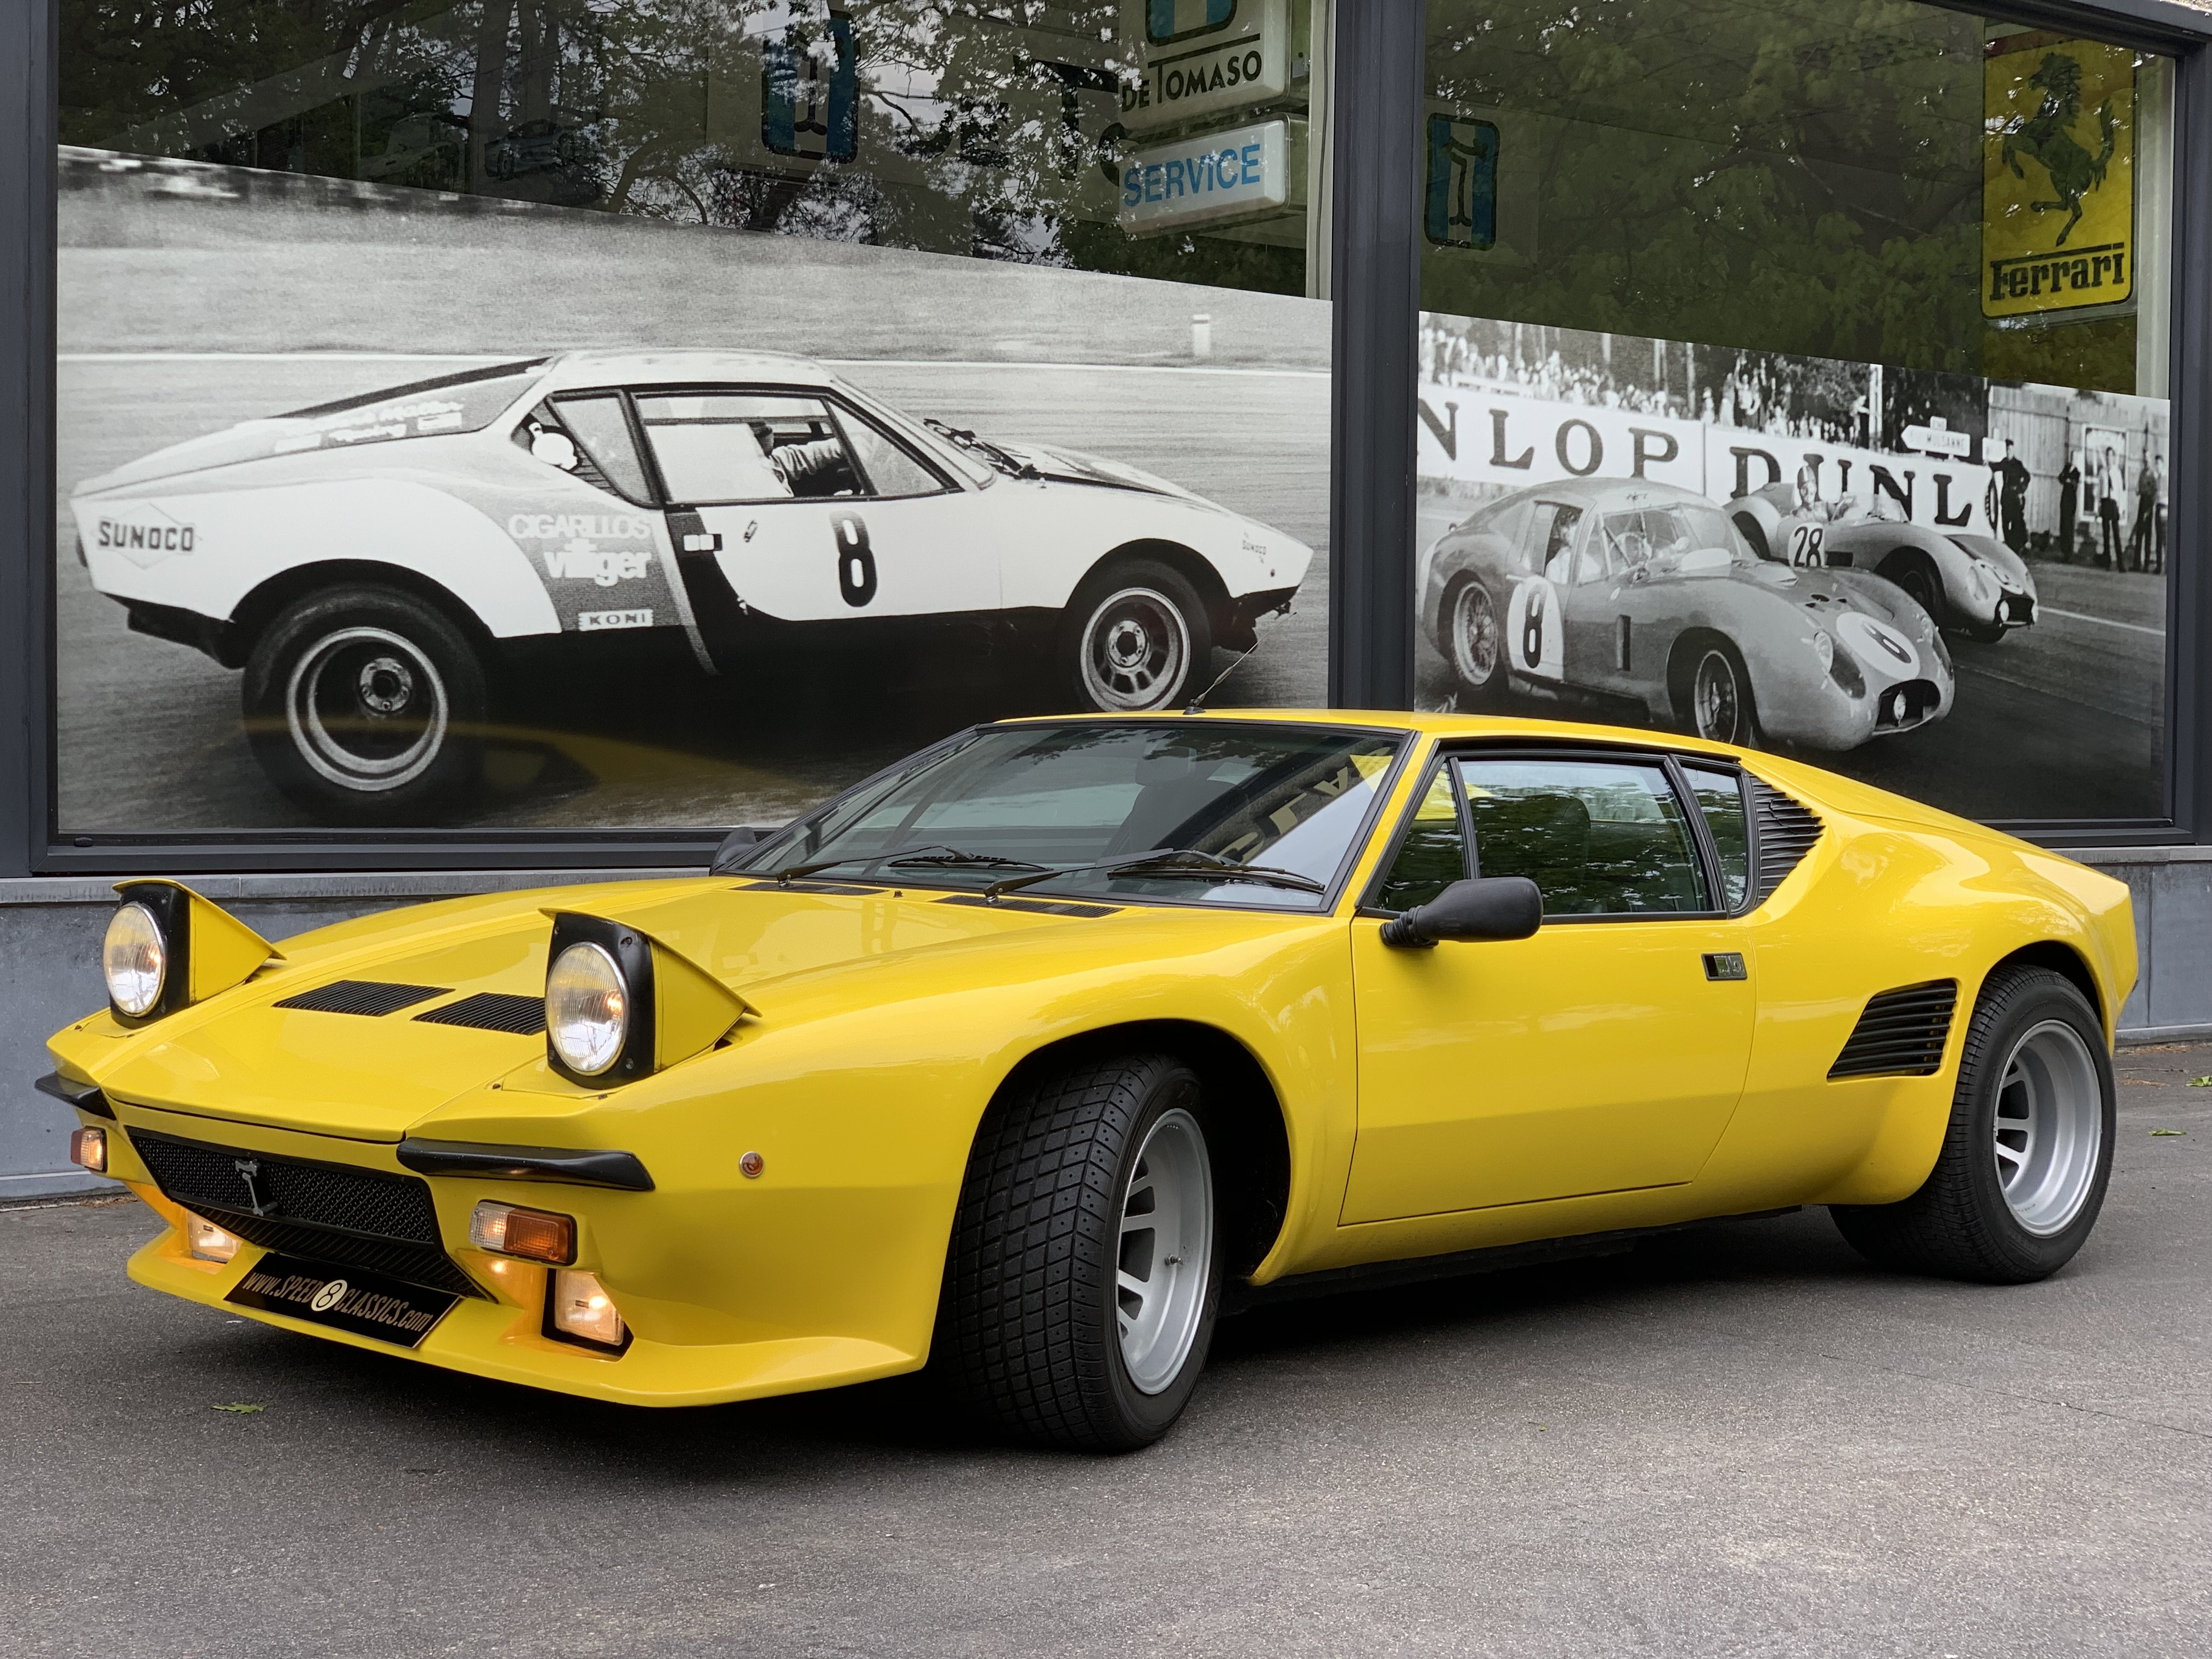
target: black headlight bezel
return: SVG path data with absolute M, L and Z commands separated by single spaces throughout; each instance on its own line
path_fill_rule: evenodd
M 564 951 L 575 945 L 594 945 L 606 951 L 623 979 L 628 1018 L 622 1047 L 611 1066 L 589 1075 L 572 1070 L 562 1059 L 549 1021 L 546 1036 L 547 1062 L 558 1075 L 581 1087 L 596 1089 L 633 1081 L 649 1075 L 656 1069 L 653 951 L 650 940 L 635 928 L 598 916 L 564 912 L 555 915 L 546 960 L 548 977 Z
M 129 1029 L 140 1029 L 187 1006 L 190 1001 L 191 896 L 182 889 L 163 882 L 128 883 L 118 887 L 119 909 L 134 904 L 151 915 L 162 945 L 164 970 L 161 991 L 154 1005 L 143 1013 L 133 1015 L 122 1009 L 109 994 L 109 1012 L 117 1023 Z M 101 978 L 106 989 L 105 962 Z

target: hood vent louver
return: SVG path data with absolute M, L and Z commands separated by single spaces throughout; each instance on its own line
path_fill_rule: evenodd
M 1755 777 L 1750 779 L 1756 821 L 1757 884 L 1754 904 L 1765 902 L 1815 845 L 1823 830 L 1821 819 L 1794 799 Z
M 435 1024 L 521 1036 L 542 1036 L 547 1028 L 544 996 L 530 996 L 510 994 L 481 993 L 464 998 L 459 1001 L 413 1016 L 416 1022 Z
M 1957 981 L 1943 980 L 1892 989 L 1870 998 L 1854 1030 L 1827 1074 L 1830 1080 L 1856 1077 L 1932 1075 L 1940 1069 L 1957 1000 Z
M 447 993 L 450 988 L 348 980 L 337 981 L 276 1001 L 275 1007 L 371 1017 L 386 1016 Z

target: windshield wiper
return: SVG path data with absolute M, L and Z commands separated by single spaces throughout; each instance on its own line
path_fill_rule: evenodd
M 982 890 L 987 900 L 1060 877 L 1087 873 L 1135 874 L 1170 878 L 1195 878 L 1215 881 L 1248 881 L 1324 895 L 1328 885 L 1298 872 L 1274 867 L 1239 863 L 1197 849 L 1170 849 L 1000 879 Z
M 847 864 L 860 863 L 893 868 L 923 866 L 965 866 L 1014 869 L 1037 872 L 1047 871 L 1048 867 L 1031 861 L 986 854 L 969 853 L 938 843 L 901 854 L 860 854 L 794 865 L 772 872 L 772 878 L 787 884 L 791 880 Z
M 924 425 L 939 435 L 982 456 L 1000 471 L 1018 478 L 1036 479 L 1041 475 L 1033 464 L 1018 459 L 1006 450 L 968 429 L 957 428 L 935 418 L 925 418 Z

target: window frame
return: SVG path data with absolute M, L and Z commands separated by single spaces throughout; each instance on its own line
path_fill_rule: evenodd
M 1440 768 L 1454 773 L 1454 798 L 1462 841 L 1462 878 L 1480 878 L 1480 847 L 1467 791 L 1458 781 L 1458 764 L 1471 760 L 1604 762 L 1659 767 L 1688 826 L 1704 908 L 1696 910 L 1631 911 L 1545 916 L 1540 926 L 1738 920 L 1757 908 L 1758 833 L 1748 772 L 1731 757 L 1595 741 L 1588 743 L 1481 738 L 1439 743 L 1394 829 L 1363 892 L 1355 915 L 1382 919 L 1394 918 L 1404 913 L 1377 903 L 1376 897 L 1414 828 L 1416 816 Z M 1726 885 L 1718 846 L 1689 786 L 1684 766 L 1691 762 L 1711 770 L 1733 773 L 1745 811 L 1749 868 L 1744 902 L 1732 908 L 1721 906 Z

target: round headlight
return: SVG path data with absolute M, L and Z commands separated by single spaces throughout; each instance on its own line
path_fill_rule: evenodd
M 1834 642 L 1826 632 L 1817 628 L 1811 638 L 1812 648 L 1823 670 L 1832 669 L 1834 655 Z
M 612 1067 L 623 1052 L 629 1030 L 629 1005 L 628 988 L 619 967 L 606 950 L 594 943 L 577 943 L 562 951 L 548 974 L 545 999 L 548 1030 L 553 1049 L 563 1065 L 580 1076 L 595 1076 Z
M 155 1008 L 161 999 L 167 966 L 166 947 L 154 915 L 144 905 L 134 902 L 120 905 L 110 921 L 102 946 L 102 968 L 107 990 L 115 1008 L 133 1018 L 144 1016 Z

